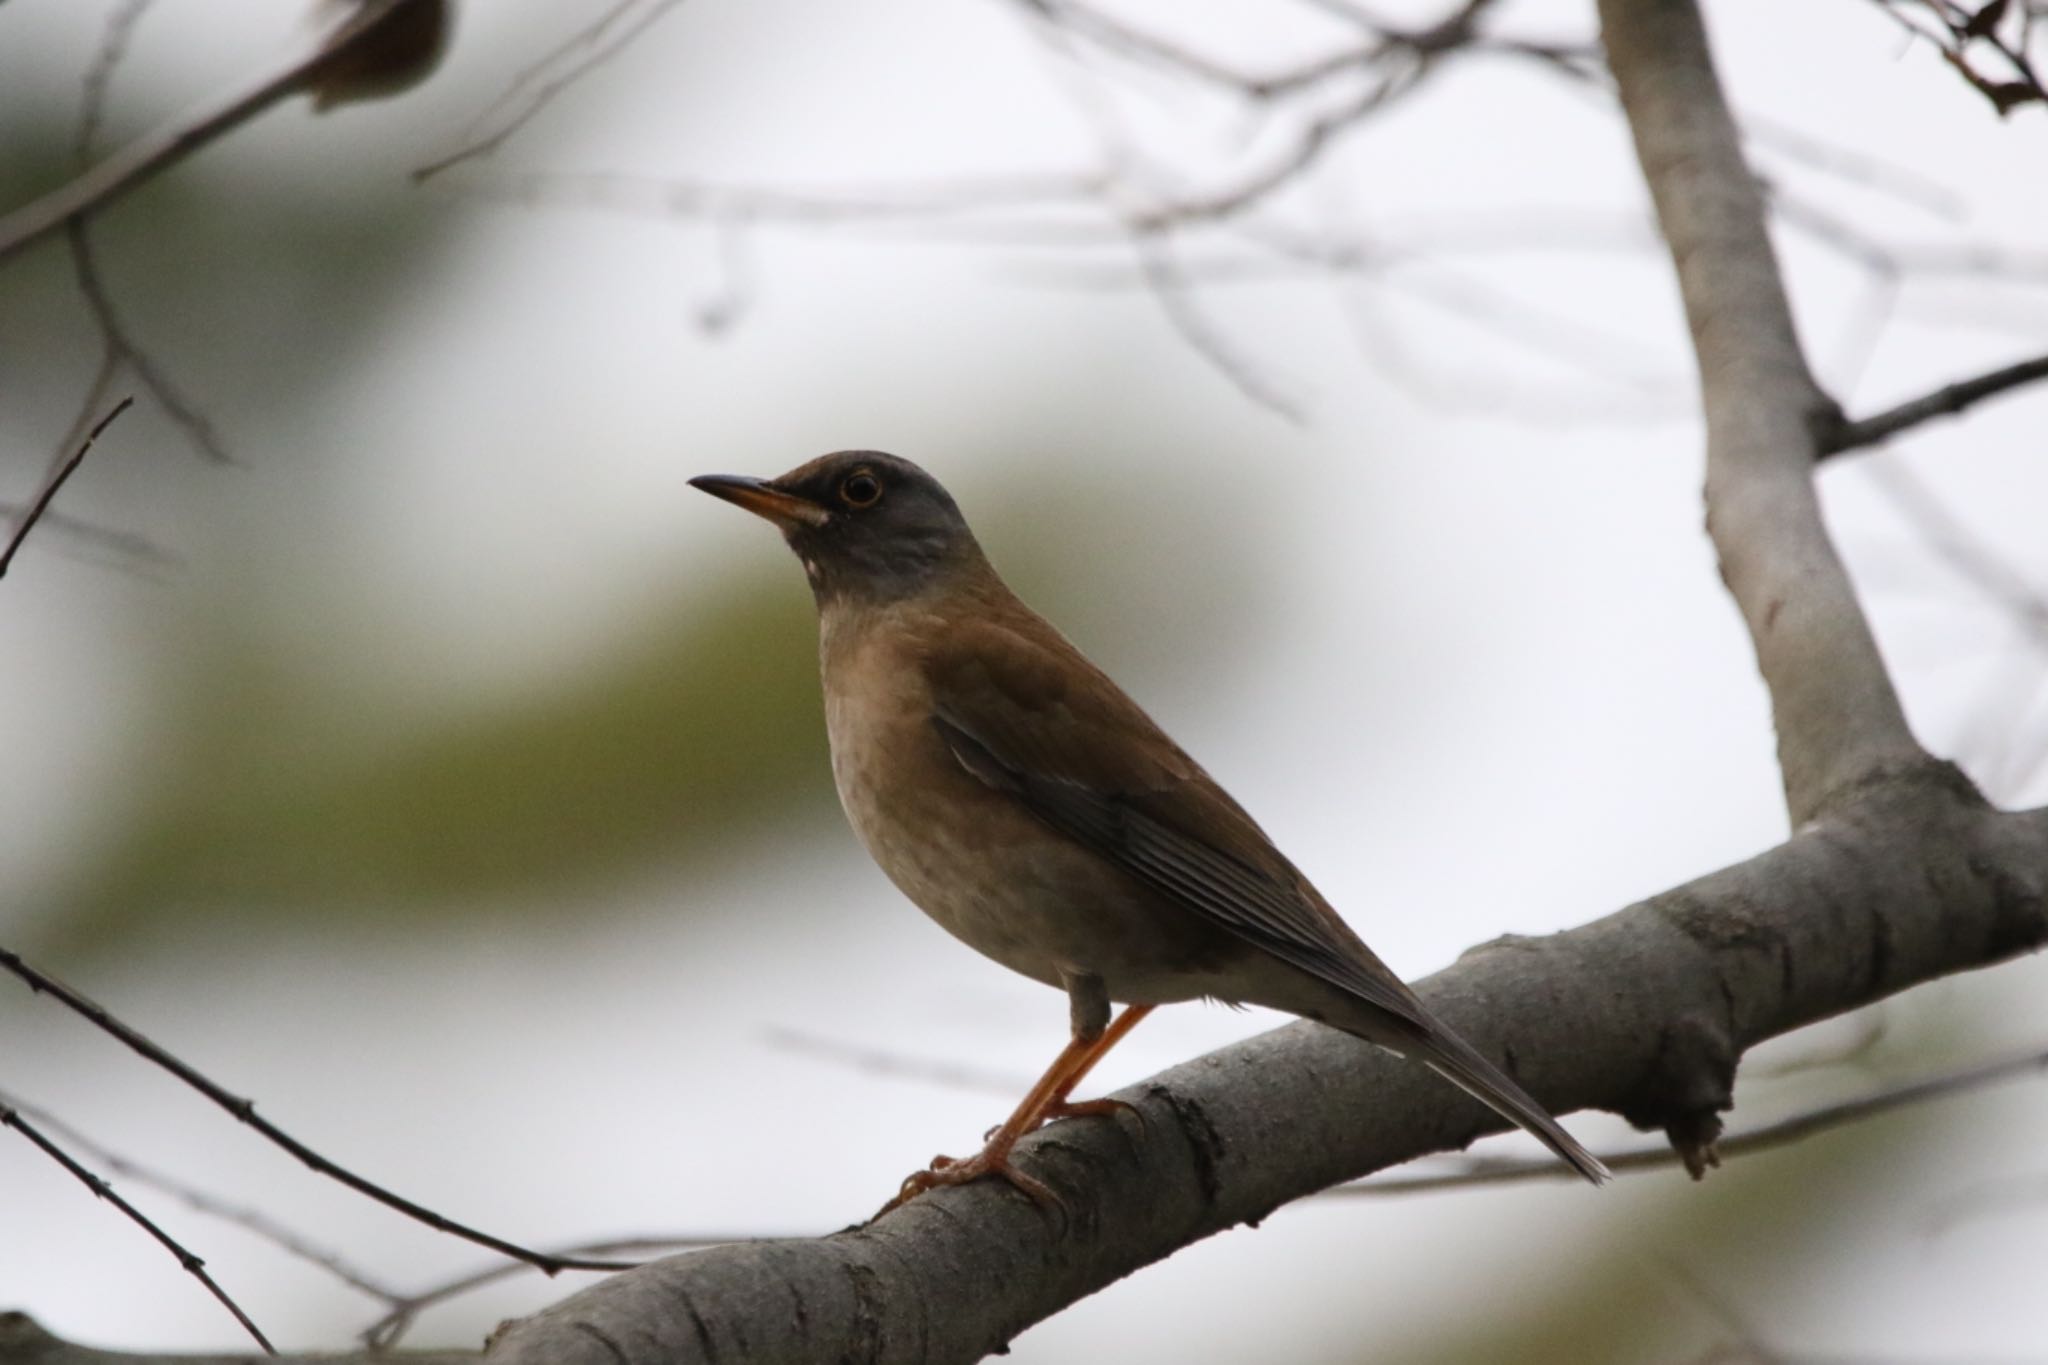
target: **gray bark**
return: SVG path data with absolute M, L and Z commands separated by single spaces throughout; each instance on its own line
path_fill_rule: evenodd
M 871 1226 L 818 1240 L 731 1247 L 673 1257 L 600 1283 L 505 1331 L 486 1354 L 497 1365 L 592 1365 L 817 1361 L 962 1362 L 981 1359 L 1030 1325 L 1145 1265 L 1323 1187 L 1499 1129 L 1498 1118 L 1422 1069 L 1305 1022 L 1196 1059 L 1120 1093 L 1144 1118 L 1057 1124 L 1019 1147 L 1021 1165 L 1059 1193 L 1073 1215 L 1065 1225 L 998 1183 L 937 1190 Z M 1875 779 L 1785 845 L 1566 934 L 1491 944 L 1420 985 L 1427 1002 L 1556 1110 L 1608 1107 L 1693 1145 L 1710 1136 L 1729 1098 L 1737 1058 L 1755 1042 L 1945 973 L 1980 966 L 2040 944 L 2048 934 L 2048 810 L 2016 815 L 1989 810 L 1945 764 Z

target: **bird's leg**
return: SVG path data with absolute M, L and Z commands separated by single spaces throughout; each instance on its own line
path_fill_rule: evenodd
M 1062 978 L 1070 997 L 1070 1020 L 1073 1039 L 1088 1046 L 1063 1073 L 1063 1079 L 1049 1092 L 1026 1133 L 1060 1118 L 1110 1115 L 1137 1110 L 1126 1102 L 1105 1099 L 1073 1103 L 1067 1098 L 1099 1060 L 1152 1010 L 1153 1006 L 1130 1006 L 1111 1023 L 1111 1002 L 1100 976 L 1077 974 Z M 990 1140 L 999 1129 L 990 1129 L 983 1138 Z
M 1090 1051 L 1099 1040 L 1084 1040 L 1078 1037 L 1072 1039 L 1011 1115 L 990 1134 L 982 1151 L 969 1158 L 934 1157 L 929 1167 L 907 1178 L 896 1196 L 878 1211 L 877 1218 L 934 1186 L 966 1183 L 987 1175 L 999 1175 L 1043 1206 L 1060 1209 L 1059 1200 L 1044 1184 L 1014 1168 L 1008 1158 L 1016 1143 L 1037 1125 L 1046 1106 L 1077 1064 L 1085 1068 Z
M 1068 1117 L 1107 1116 L 1127 1112 L 1138 1115 L 1139 1111 L 1127 1102 L 1108 1098 L 1075 1102 L 1068 1099 L 1073 1090 L 1103 1056 L 1153 1010 L 1154 1006 L 1134 1004 L 1126 1007 L 1089 1047 L 1084 1055 L 1049 1096 L 1038 1117 L 1041 1124 Z
M 1016 1169 L 1008 1158 L 1019 1139 L 1054 1118 L 1112 1113 L 1129 1107 L 1113 1100 L 1070 1104 L 1066 1097 L 1101 1057 L 1151 1010 L 1152 1006 L 1130 1005 L 1112 1023 L 1108 1022 L 1109 1003 L 1097 978 L 1071 978 L 1068 984 L 1073 1003 L 1074 1036 L 1008 1119 L 991 1132 L 982 1151 L 966 1159 L 935 1157 L 929 1168 L 907 1178 L 898 1194 L 876 1214 L 881 1216 L 934 1186 L 966 1183 L 987 1175 L 999 1175 L 1042 1206 L 1063 1210 L 1057 1197 L 1041 1182 Z

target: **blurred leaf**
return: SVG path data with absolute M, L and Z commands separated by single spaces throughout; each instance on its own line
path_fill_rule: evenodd
M 455 719 L 372 749 L 319 743 L 319 730 L 348 699 L 320 693 L 318 681 L 280 678 L 258 639 L 243 631 L 203 653 L 201 667 L 178 687 L 162 732 L 169 737 L 138 816 L 68 897 L 60 935 L 83 950 L 116 939 L 133 920 L 163 913 L 222 915 L 318 913 L 346 904 L 353 916 L 414 916 L 427 901 L 494 914 L 547 903 L 537 890 L 621 876 L 627 869 L 732 840 L 736 826 L 768 805 L 829 793 L 809 607 L 801 592 L 764 574 L 743 586 L 695 594 L 718 604 L 709 615 L 663 612 L 613 655 L 536 698 Z

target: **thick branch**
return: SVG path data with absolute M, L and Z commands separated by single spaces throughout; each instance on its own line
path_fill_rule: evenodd
M 1873 772 L 1927 761 L 1909 730 L 1870 629 L 1821 520 L 1812 474 L 1821 432 L 1839 421 L 1838 410 L 1817 385 L 1802 354 L 1765 222 L 1762 201 L 1714 70 L 1701 19 L 1693 0 L 1600 0 L 1606 50 L 1680 284 L 1698 363 L 1708 438 L 1707 519 L 1726 583 L 1745 619 L 1772 702 L 1783 782 L 1794 825 L 1806 822 L 1838 794 Z
M 1042 1319 L 1144 1265 L 1311 1192 L 1499 1128 L 1498 1119 L 1425 1071 L 1316 1025 L 1298 1023 L 1178 1067 L 1122 1092 L 1144 1118 L 1059 1123 L 1018 1149 L 1023 1166 L 1058 1192 L 1073 1215 L 1064 1223 L 997 1182 L 935 1191 L 871 1226 L 823 1239 L 735 1246 L 667 1259 L 605 1281 L 502 1333 L 485 1356 L 499 1365 L 668 1365 L 852 1358 L 926 1364 L 976 1360 Z M 1998 960 L 2048 939 L 2048 810 L 2013 816 L 1988 810 L 1962 778 L 1940 764 L 1867 787 L 1779 848 L 1562 936 L 1497 943 L 1425 982 L 1423 992 L 1452 1026 L 1503 1056 L 1535 1094 L 1559 1112 L 1598 1105 L 1685 1137 L 1711 1133 L 1728 1101 L 1737 1057 L 1754 1043 L 1943 974 Z

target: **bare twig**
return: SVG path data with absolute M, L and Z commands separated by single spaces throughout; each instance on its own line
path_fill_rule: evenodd
M 232 1315 L 267 1354 L 276 1355 L 275 1349 L 250 1317 L 204 1268 L 203 1260 L 183 1246 L 117 1192 L 103 1179 L 91 1172 L 32 1124 L 17 1109 L 0 1102 L 0 1126 L 12 1127 L 86 1186 L 96 1197 L 112 1204 L 164 1247 L 178 1260 L 183 1269 L 197 1279 Z
M 1275 102 L 1308 92 L 1337 76 L 1368 69 L 1393 57 L 1424 63 L 1454 53 L 1502 53 L 1560 59 L 1569 49 L 1541 43 L 1494 37 L 1480 32 L 1478 22 L 1493 0 L 1467 0 L 1434 24 L 1404 28 L 1349 10 L 1341 15 L 1368 35 L 1366 41 L 1348 43 L 1284 70 L 1262 74 L 1251 73 L 1078 0 L 1016 0 L 1019 5 L 1057 31 L 1084 40 L 1109 53 L 1195 79 L 1253 101 Z
M 619 0 L 609 10 L 517 76 L 505 93 L 472 120 L 460 147 L 413 171 L 414 182 L 423 182 L 463 162 L 490 156 L 579 80 L 615 56 L 682 2 L 678 0 Z M 643 11 L 635 17 L 631 13 L 636 7 Z M 615 35 L 610 30 L 623 24 Z
M 297 91 L 308 77 L 406 0 L 364 0 L 307 50 L 207 109 L 149 132 L 71 180 L 0 219 L 0 262 L 122 196 Z
M 99 437 L 133 402 L 132 397 L 124 397 L 118 404 L 95 424 L 75 450 L 46 482 L 44 488 L 31 505 L 0 555 L 0 578 L 4 578 L 21 546 L 29 533 L 42 518 L 60 489 L 80 465 Z
M 1047 205 L 1064 207 L 1092 205 L 1106 187 L 1102 176 L 1075 174 L 1013 174 L 942 181 L 923 180 L 836 187 L 784 187 L 669 179 L 605 172 L 565 174 L 526 174 L 464 184 L 461 194 L 524 205 L 568 205 L 658 216 L 744 223 L 784 223 L 804 226 L 916 221 Z
M 382 1304 L 386 1313 L 360 1335 L 365 1344 L 384 1351 L 394 1347 L 424 1311 L 483 1287 L 537 1268 L 529 1263 L 501 1262 L 443 1281 L 421 1291 L 407 1293 L 350 1264 L 341 1253 L 316 1242 L 257 1209 L 227 1201 L 167 1173 L 116 1153 L 39 1107 L 0 1091 L 0 1115 L 11 1111 L 111 1174 L 157 1190 L 199 1213 L 226 1221 L 323 1271 Z M 761 1235 L 644 1234 L 557 1247 L 546 1254 L 568 1264 L 576 1259 L 621 1257 L 775 1239 Z
M 146 1059 L 173 1074 L 310 1169 L 423 1224 L 529 1264 L 551 1276 L 565 1269 L 612 1270 L 625 1268 L 624 1263 L 555 1257 L 540 1253 L 461 1224 L 402 1197 L 334 1163 L 257 1114 L 253 1100 L 236 1096 L 75 990 L 25 962 L 19 955 L 0 947 L 0 964 L 38 992 L 49 994 Z
M 1965 380 L 1954 382 L 1869 417 L 1845 421 L 1822 436 L 1817 454 L 1822 459 L 1885 442 L 1889 438 L 1935 418 L 1956 415 L 1986 399 L 2039 380 L 2048 379 L 2048 354 L 2011 364 Z
M 222 438 L 207 415 L 180 390 L 151 355 L 133 339 L 116 310 L 100 276 L 86 221 L 80 217 L 67 224 L 66 233 L 77 283 L 104 341 L 101 373 L 111 379 L 112 372 L 125 365 L 158 402 L 168 416 L 202 454 L 221 463 L 236 463 Z
M 47 532 L 63 535 L 73 542 L 73 557 L 91 563 L 107 565 L 154 582 L 167 581 L 167 573 L 182 566 L 183 560 L 177 555 L 138 533 L 97 524 L 52 508 L 45 511 L 41 523 Z M 0 520 L 25 515 L 28 509 L 24 504 L 0 501 Z M 78 546 L 84 547 L 92 553 L 77 554 Z
M 521 1273 L 532 1267 L 513 1264 L 500 1264 L 456 1277 L 414 1294 L 393 1297 L 390 1311 L 359 1334 L 359 1339 L 374 1350 L 388 1350 L 397 1345 L 423 1311 Z M 558 1248 L 553 1254 L 564 1257 L 613 1257 L 689 1250 L 783 1239 L 752 1235 L 726 1236 L 654 1235 L 611 1238 Z
M 1997 30 L 2008 6 L 2001 0 L 1993 0 L 1973 11 L 1947 0 L 1875 0 L 1879 9 L 1914 37 L 1929 42 L 1941 56 L 1966 82 L 1988 99 L 2000 117 L 2027 103 L 2048 102 L 2048 91 L 2026 50 L 2031 27 L 2032 10 L 2022 6 L 2025 16 L 2019 43 L 2008 42 Z M 2009 72 L 2004 80 L 1984 73 L 1972 55 L 1980 50 L 1989 50 Z M 1933 29 L 1914 22 L 1902 10 L 1925 11 L 1934 25 Z
M 1191 349 L 1256 405 L 1297 426 L 1308 419 L 1302 403 L 1265 375 L 1214 328 L 1195 301 L 1191 287 L 1179 271 L 1167 234 L 1144 232 L 1134 237 L 1137 265 L 1167 320 Z
M 1871 467 L 1873 480 L 1918 532 L 1931 550 L 1958 574 L 2009 614 L 2039 648 L 2048 649 L 2048 602 L 2020 570 L 1995 553 L 1920 481 L 1898 462 L 1880 462 Z
M 322 1269 L 344 1283 L 388 1305 L 404 1302 L 401 1292 L 377 1281 L 372 1275 L 350 1265 L 338 1252 L 320 1245 L 255 1208 L 224 1200 L 169 1174 L 116 1153 L 50 1113 L 0 1091 L 0 1105 L 19 1112 L 111 1174 L 160 1191 L 194 1211 L 230 1223 L 292 1255 Z
M 2015 282 L 2036 287 L 2048 284 L 2048 254 L 2015 250 L 1986 243 L 1890 243 L 1871 235 L 1857 221 L 1774 182 L 1767 187 L 1771 212 L 1777 220 L 1878 276 L 1991 276 L 2002 284 Z
M 1996 1061 L 1947 1071 L 1849 1100 L 1824 1105 L 1739 1134 L 1723 1137 L 1717 1144 L 1717 1155 L 1722 1158 L 1782 1147 L 1883 1113 L 1962 1095 L 1996 1084 L 2048 1071 L 2048 1048 Z M 1552 1179 L 1559 1174 L 1554 1158 L 1513 1158 L 1472 1159 L 1462 1170 L 1446 1173 L 1376 1177 L 1326 1190 L 1319 1198 L 1370 1198 Z M 1614 1172 L 1660 1169 L 1681 1163 L 1681 1154 L 1665 1143 L 1603 1154 L 1600 1159 Z
M 105 21 L 100 43 L 92 65 L 84 76 L 80 121 L 74 141 L 74 153 L 82 165 L 88 161 L 104 117 L 106 100 L 113 75 L 126 55 L 134 29 L 155 0 L 121 0 Z
M 816 1057 L 872 1074 L 920 1081 L 944 1088 L 975 1091 L 1009 1097 L 1030 1086 L 1030 1079 L 973 1068 L 942 1059 L 918 1058 L 849 1043 L 841 1039 L 780 1027 L 768 1029 L 765 1037 L 771 1046 Z
M 1133 232 L 1156 232 L 1172 227 L 1227 218 L 1245 211 L 1295 180 L 1314 165 L 1348 131 L 1418 86 L 1429 69 L 1428 61 L 1417 61 L 1404 69 L 1393 71 L 1349 100 L 1309 121 L 1275 159 L 1235 183 L 1203 194 L 1171 198 L 1128 214 L 1129 226 Z
M 1960 222 L 1968 208 L 1963 196 L 1947 186 L 1897 162 L 1817 136 L 1784 123 L 1746 112 L 1742 119 L 1744 139 L 1749 145 L 1772 152 L 1834 178 L 1872 190 L 1941 218 Z
M 1016 0 L 1020 7 L 1058 33 L 1086 40 L 1113 54 L 1158 66 L 1178 74 L 1190 76 L 1238 94 L 1262 98 L 1275 94 L 1286 79 L 1256 76 L 1076 0 Z

